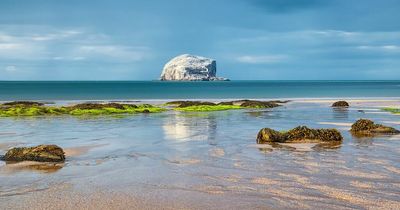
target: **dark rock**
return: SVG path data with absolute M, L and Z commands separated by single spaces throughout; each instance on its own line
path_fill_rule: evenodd
M 114 103 L 101 104 L 99 103 L 84 103 L 80 104 L 77 104 L 73 106 L 72 106 L 69 108 L 76 109 L 96 109 L 111 108 L 120 109 L 124 109 L 124 104 Z M 131 104 L 128 106 L 134 106 L 138 107 L 135 105 Z
M 211 102 L 193 101 L 174 101 L 168 102 L 165 104 L 172 105 L 177 105 L 177 107 L 181 108 L 191 106 L 210 105 L 208 106 L 223 105 L 236 105 L 248 108 L 273 108 L 281 105 L 278 104 L 280 103 L 284 103 L 284 101 L 266 101 L 246 100 L 237 100 L 235 101 L 229 101 L 221 102 L 217 104 Z
M 3 159 L 6 161 L 28 161 L 51 162 L 63 162 L 65 159 L 64 151 L 59 147 L 55 145 L 38 145 L 40 146 L 32 147 L 25 147 L 13 148 L 8 151 L 4 156 Z
M 210 102 L 194 101 L 170 101 L 172 102 L 168 102 L 165 104 L 172 105 L 177 105 L 178 108 L 182 108 L 192 106 L 196 106 L 205 105 L 214 106 L 217 104 Z
M 342 141 L 343 138 L 340 132 L 335 129 L 311 129 L 305 126 L 299 126 L 286 132 L 281 132 L 273 130 L 274 129 L 264 128 L 260 130 L 257 136 L 257 143 L 271 143 L 275 142 L 284 143 L 292 143 L 297 142 L 301 143 L 310 142 L 327 142 Z
M 264 128 L 260 130 L 257 136 L 257 143 L 259 144 L 275 142 L 285 142 L 286 138 L 285 140 L 284 134 L 280 132 L 269 128 Z
M 252 108 L 272 108 L 280 106 L 278 103 L 270 101 L 255 101 L 249 100 L 244 102 L 239 106 L 243 107 Z
M 15 101 L 11 102 L 4 103 L 1 105 L 8 106 L 43 106 L 44 104 L 39 102 L 29 101 Z
M 234 105 L 232 101 L 227 101 L 225 102 L 221 102 L 217 104 L 219 105 Z
M 145 113 L 149 113 L 151 112 L 147 109 L 145 109 L 141 112 Z
M 327 141 L 342 141 L 343 139 L 340 132 L 338 130 L 334 129 L 311 129 L 305 126 L 299 126 L 285 133 L 284 134 L 288 142 L 289 141 L 295 141 L 314 140 L 318 140 L 326 142 Z
M 337 101 L 336 103 L 335 101 L 332 105 L 332 107 L 349 107 L 349 103 L 345 101 Z
M 394 128 L 386 126 L 380 124 L 376 124 L 372 121 L 367 119 L 360 119 L 354 123 L 351 127 L 351 131 L 354 135 L 365 136 L 375 135 L 384 134 L 399 134 L 400 132 L 400 131 Z

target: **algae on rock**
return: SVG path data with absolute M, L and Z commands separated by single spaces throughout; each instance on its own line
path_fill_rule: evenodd
M 64 151 L 59 147 L 56 145 L 38 145 L 40 146 L 30 147 L 21 147 L 13 148 L 7 151 L 3 158 L 6 161 L 28 161 L 51 162 L 63 162 L 65 159 Z
M 305 126 L 299 126 L 297 127 L 285 132 L 281 132 L 268 128 L 264 128 L 260 130 L 257 136 L 257 143 L 261 144 L 266 143 L 298 143 L 321 142 L 335 142 L 342 141 L 343 137 L 339 131 L 335 129 L 312 129 Z

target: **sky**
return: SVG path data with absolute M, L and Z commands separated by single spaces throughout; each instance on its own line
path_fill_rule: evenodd
M 394 0 L 167 0 L 56 0 L 0 0 L 0 80 L 151 80 L 158 79 L 165 63 L 177 55 L 188 53 L 212 58 L 217 61 L 217 75 L 235 80 L 400 80 L 400 0 Z

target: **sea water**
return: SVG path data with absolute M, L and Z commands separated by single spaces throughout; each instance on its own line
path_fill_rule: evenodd
M 217 82 L 175 82 L 153 81 L 63 81 L 56 82 L 38 81 L 33 82 L 21 81 L 4 81 L 0 83 L 0 100 L 97 100 L 120 99 L 221 99 L 244 98 L 307 98 L 330 97 L 400 97 L 400 81 L 239 81 Z

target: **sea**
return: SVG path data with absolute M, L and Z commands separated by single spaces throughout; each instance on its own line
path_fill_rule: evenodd
M 216 82 L 176 82 L 154 81 L 0 81 L 0 100 L 97 100 L 120 99 L 217 99 L 250 98 L 256 99 L 265 98 L 316 98 L 339 97 L 400 97 L 400 80 L 394 81 L 238 81 Z

